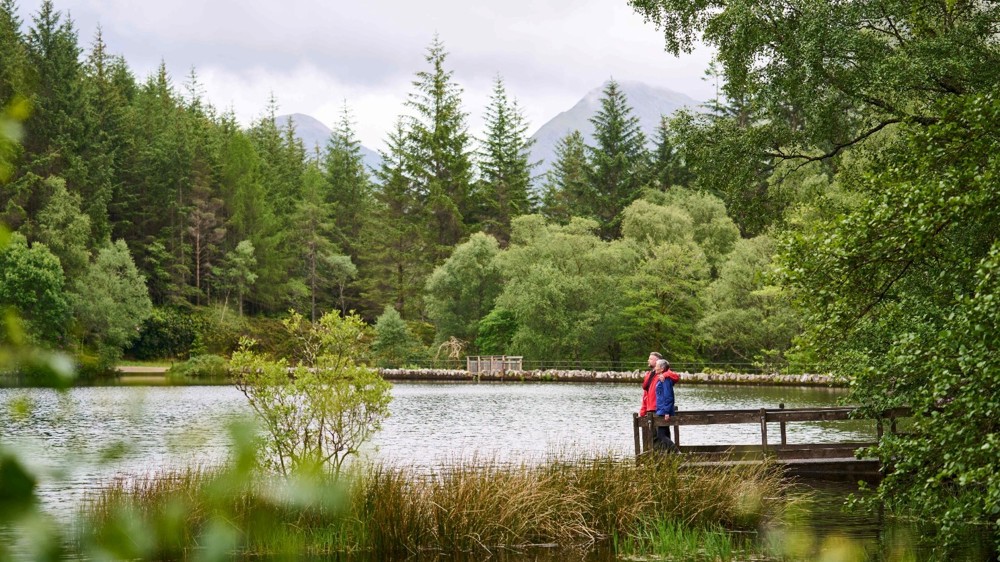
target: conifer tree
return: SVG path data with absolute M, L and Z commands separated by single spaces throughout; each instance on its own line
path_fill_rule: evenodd
M 327 186 L 326 201 L 334 206 L 334 220 L 338 245 L 349 255 L 356 256 L 363 222 L 371 207 L 371 187 L 361 152 L 361 144 L 356 135 L 351 114 L 345 103 L 340 120 L 333 131 L 327 144 L 323 164 Z
M 589 182 L 589 165 L 586 155 L 586 148 L 583 136 L 577 129 L 558 141 L 555 150 L 555 163 L 546 176 L 546 182 L 543 189 L 541 212 L 547 219 L 566 225 L 573 216 L 586 217 L 591 216 L 589 202 L 594 199 L 593 190 Z
M 80 194 L 92 224 L 107 222 L 100 205 L 101 198 L 91 198 L 87 190 L 87 161 L 80 157 L 80 145 L 86 142 L 82 114 L 81 64 L 79 60 L 80 50 L 72 23 L 56 10 L 50 0 L 45 0 L 33 18 L 33 26 L 29 29 L 26 39 L 28 68 L 30 72 L 32 114 L 24 124 L 23 153 L 24 166 L 20 167 L 19 176 L 5 193 L 29 218 L 38 212 L 38 200 L 32 201 L 31 186 L 40 178 L 59 176 L 65 178 L 68 191 Z
M 28 92 L 27 78 L 28 68 L 24 38 L 21 31 L 22 22 L 17 14 L 17 4 L 15 0 L 0 0 L 0 61 L 4 62 L 0 66 L 0 108 L 4 107 L 14 99 L 15 95 L 27 96 Z
M 381 152 L 382 164 L 376 172 L 377 183 L 374 191 L 375 209 L 366 223 L 363 237 L 365 250 L 361 257 L 362 282 L 366 313 L 370 317 L 378 315 L 384 305 L 390 305 L 405 316 L 418 316 L 421 307 L 420 298 L 421 288 L 432 267 L 428 258 L 426 237 L 422 229 L 426 223 L 426 213 L 417 189 L 417 182 L 410 176 L 408 168 L 408 133 L 401 119 L 387 139 L 388 150 Z
M 298 203 L 291 222 L 294 227 L 295 246 L 298 250 L 305 285 L 308 293 L 311 318 L 314 323 L 319 316 L 317 307 L 330 302 L 325 293 L 328 285 L 324 264 L 328 262 L 328 256 L 335 255 L 336 247 L 332 241 L 335 225 L 332 215 L 332 205 L 324 200 L 325 182 L 322 173 L 314 163 L 306 168 L 303 184 L 303 197 Z
M 414 113 L 408 127 L 407 164 L 420 197 L 428 209 L 430 222 L 426 229 L 430 237 L 432 257 L 435 262 L 442 261 L 466 233 L 466 220 L 471 214 L 473 202 L 470 197 L 472 178 L 471 140 L 466 123 L 467 114 L 462 110 L 461 99 L 462 89 L 452 80 L 453 72 L 445 69 L 447 53 L 442 42 L 435 36 L 424 58 L 432 68 L 417 73 L 407 105 Z
M 675 186 L 688 187 L 692 179 L 692 175 L 685 165 L 682 151 L 683 147 L 671 129 L 669 117 L 663 116 L 657 129 L 657 136 L 652 157 L 652 168 L 651 172 L 652 180 L 657 188 L 665 190 Z
M 646 171 L 648 158 L 645 146 L 645 137 L 640 128 L 638 118 L 634 116 L 624 93 L 615 81 L 611 80 L 604 89 L 600 111 L 589 120 L 595 127 L 595 146 L 588 146 L 587 150 L 591 164 L 589 177 L 595 198 L 589 207 L 601 224 L 600 233 L 605 240 L 617 238 L 620 233 L 622 211 L 639 196 Z
M 95 240 L 102 243 L 110 241 L 113 223 L 128 218 L 117 216 L 112 218 L 111 209 L 115 194 L 121 194 L 124 190 L 119 170 L 127 145 L 131 141 L 128 128 L 128 89 L 129 83 L 121 81 L 118 74 L 124 65 L 109 53 L 99 26 L 83 69 L 83 115 L 84 135 L 87 140 L 81 147 L 81 155 L 88 163 L 86 185 L 88 213 L 97 223 L 92 225 Z
M 480 208 L 479 225 L 484 231 L 494 235 L 503 245 L 510 240 L 510 223 L 513 217 L 531 212 L 531 169 L 538 164 L 530 162 L 530 148 L 534 141 L 527 136 L 528 124 L 516 100 L 508 99 L 503 80 L 498 76 L 495 81 L 493 93 L 486 114 L 487 132 L 480 151 L 479 167 L 481 176 L 477 197 Z

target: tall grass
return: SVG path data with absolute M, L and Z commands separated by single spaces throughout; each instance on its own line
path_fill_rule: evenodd
M 590 458 L 556 458 L 540 463 L 505 463 L 473 459 L 433 471 L 380 464 L 357 465 L 337 484 L 322 477 L 305 475 L 288 480 L 233 469 L 191 470 L 147 478 L 115 481 L 85 504 L 82 544 L 103 545 L 102 534 L 118 528 L 123 519 L 130 519 L 132 533 L 139 524 L 157 543 L 137 552 L 142 556 L 178 556 L 196 548 L 224 548 L 250 554 L 326 554 L 336 552 L 410 553 L 424 551 L 473 551 L 534 545 L 585 546 L 617 537 L 635 537 L 631 545 L 652 544 L 653 531 L 672 537 L 684 530 L 754 529 L 781 513 L 786 486 L 775 471 L 765 466 L 713 469 L 685 467 L 669 456 L 640 463 L 607 455 Z

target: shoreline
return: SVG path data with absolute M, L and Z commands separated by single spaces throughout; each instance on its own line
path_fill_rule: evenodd
M 477 374 L 464 370 L 434 369 L 380 369 L 380 374 L 388 381 L 407 382 L 554 382 L 638 384 L 642 382 L 643 372 L 637 371 L 542 370 L 516 371 Z M 831 375 L 809 374 L 791 375 L 777 374 L 717 373 L 697 373 L 679 372 L 681 383 L 690 384 L 746 385 L 832 387 L 847 387 L 847 381 Z M 119 381 L 126 384 L 165 384 L 167 367 L 121 366 L 117 368 Z

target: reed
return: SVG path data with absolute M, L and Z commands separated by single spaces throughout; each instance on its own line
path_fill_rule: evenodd
M 706 537 L 715 537 L 724 530 L 754 529 L 781 514 L 786 486 L 770 466 L 712 470 L 687 468 L 670 457 L 653 458 L 637 465 L 634 460 L 602 455 L 589 458 L 559 457 L 540 462 L 503 463 L 495 460 L 472 459 L 435 470 L 377 464 L 357 464 L 338 483 L 312 474 L 283 479 L 254 472 L 244 474 L 231 468 L 209 470 L 195 469 L 145 478 L 115 481 L 85 504 L 82 544 L 102 545 L 127 518 L 129 534 L 155 537 L 155 544 L 136 551 L 142 557 L 181 555 L 214 542 L 238 552 L 256 554 L 326 554 L 338 552 L 410 553 L 424 551 L 473 551 L 536 545 L 585 546 L 617 537 L 629 538 L 631 547 L 652 548 L 658 536 L 676 538 L 692 530 L 712 530 Z

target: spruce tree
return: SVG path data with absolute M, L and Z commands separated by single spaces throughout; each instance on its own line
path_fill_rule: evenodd
M 503 245 L 510 240 L 510 219 L 531 212 L 531 169 L 538 164 L 530 162 L 530 148 L 533 142 L 527 135 L 528 124 L 516 100 L 508 99 L 503 80 L 498 76 L 495 81 L 493 93 L 486 114 L 487 132 L 480 151 L 480 179 L 477 197 L 480 208 L 479 224 L 482 230 L 494 235 Z
M 666 190 L 674 186 L 688 187 L 692 180 L 692 175 L 685 165 L 682 149 L 682 142 L 672 130 L 670 126 L 670 119 L 663 115 L 657 130 L 657 136 L 651 164 L 651 177 L 656 187 L 662 190 Z
M 425 279 L 433 267 L 430 262 L 424 227 L 427 215 L 415 181 L 410 175 L 408 167 L 408 132 L 401 120 L 387 139 L 388 149 L 381 152 L 382 164 L 376 172 L 377 181 L 374 192 L 375 208 L 366 222 L 363 236 L 364 251 L 360 257 L 366 317 L 375 317 L 385 305 L 390 305 L 405 316 L 418 316 L 421 308 L 420 293 Z
M 338 245 L 349 255 L 356 256 L 363 222 L 371 207 L 371 190 L 370 183 L 361 152 L 361 144 L 356 135 L 350 111 L 345 104 L 340 120 L 333 131 L 327 144 L 323 161 L 324 173 L 327 185 L 326 192 L 326 201 L 334 206 L 334 220 Z
M 620 235 L 622 211 L 639 196 L 644 180 L 648 158 L 645 146 L 645 137 L 640 128 L 638 118 L 634 116 L 624 93 L 615 81 L 611 80 L 604 89 L 600 111 L 589 120 L 595 127 L 595 146 L 588 146 L 587 150 L 591 163 L 589 179 L 593 189 L 594 198 L 590 206 L 593 215 L 599 220 L 601 237 L 607 240 L 616 238 Z
M 407 140 L 407 165 L 421 199 L 428 209 L 430 221 L 427 230 L 430 237 L 432 259 L 436 262 L 442 261 L 466 233 L 466 220 L 471 214 L 473 202 L 470 197 L 472 178 L 471 140 L 466 123 L 467 114 L 462 110 L 461 99 L 462 89 L 452 80 L 453 72 L 445 69 L 447 53 L 442 42 L 435 36 L 424 58 L 432 68 L 417 73 L 417 78 L 413 83 L 415 90 L 409 96 L 407 106 L 415 112 L 409 124 Z
M 310 319 L 314 322 L 319 318 L 319 307 L 330 303 L 326 290 L 329 285 L 325 265 L 336 252 L 336 247 L 332 240 L 335 224 L 332 215 L 332 205 L 324 200 L 325 183 L 322 171 L 313 162 L 305 170 L 303 185 L 303 195 L 292 217 L 294 244 L 298 251 L 302 274 L 309 298 Z
M 0 66 L 0 109 L 14 100 L 15 95 L 28 96 L 27 75 L 28 71 L 25 41 L 21 31 L 22 22 L 17 14 L 17 5 L 15 0 L 0 0 L 0 61 L 4 61 Z
M 558 141 L 555 150 L 555 163 L 547 174 L 542 197 L 541 212 L 547 219 L 566 225 L 572 217 L 592 217 L 590 210 L 590 202 L 594 200 L 593 190 L 589 182 L 589 165 L 586 155 L 586 148 L 583 136 L 577 129 Z

